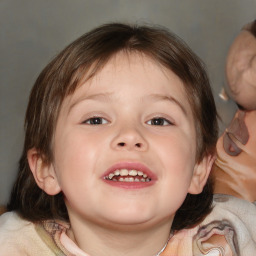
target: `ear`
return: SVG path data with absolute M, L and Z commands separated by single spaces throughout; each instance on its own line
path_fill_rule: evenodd
M 28 151 L 27 156 L 28 161 L 31 171 L 38 186 L 48 194 L 50 195 L 54 195 L 58 194 L 61 190 L 56 176 L 54 168 L 52 164 L 45 164 L 42 158 L 38 152 L 35 148 L 33 148 Z
M 193 174 L 188 193 L 193 194 L 197 194 L 201 193 L 206 183 L 208 178 L 214 162 L 216 158 L 216 156 L 214 155 L 206 155 L 200 162 L 195 165 Z

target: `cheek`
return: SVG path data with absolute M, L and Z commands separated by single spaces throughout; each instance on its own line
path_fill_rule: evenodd
M 189 165 L 190 164 L 194 164 L 196 155 L 196 143 L 194 137 L 195 136 L 185 134 L 183 133 L 177 133 L 173 135 L 168 137 L 164 137 L 160 139 L 157 139 L 157 143 L 158 145 L 157 150 L 161 156 L 162 159 L 168 162 L 168 165 L 171 166 L 175 165 L 178 166 L 182 166 L 185 164 Z
M 74 181 L 81 179 L 82 175 L 85 179 L 93 169 L 95 163 L 95 159 L 97 159 L 97 151 L 96 149 L 99 144 L 94 138 L 90 137 L 85 139 L 79 135 L 74 135 L 70 136 L 66 134 L 67 135 L 62 137 L 58 138 L 58 143 L 55 147 L 55 160 L 54 162 L 57 176 L 61 182 L 70 178 Z
M 164 171 L 161 178 L 169 196 L 173 196 L 173 193 L 180 193 L 182 199 L 186 194 L 191 181 L 195 164 L 195 160 L 196 152 L 195 141 L 191 140 L 184 139 L 184 135 L 182 140 L 181 138 L 173 140 L 162 142 L 161 144 L 165 143 L 166 146 L 159 149 L 158 154 Z

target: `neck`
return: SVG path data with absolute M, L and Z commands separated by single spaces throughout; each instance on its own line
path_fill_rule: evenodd
M 131 225 L 127 225 L 120 227 L 107 227 L 103 225 L 99 225 L 92 223 L 87 223 L 71 222 L 71 229 L 68 234 L 71 239 L 85 252 L 91 256 L 105 256 L 109 255 L 114 256 L 156 256 L 166 244 L 170 235 L 171 224 L 170 220 L 150 228 L 135 227 Z

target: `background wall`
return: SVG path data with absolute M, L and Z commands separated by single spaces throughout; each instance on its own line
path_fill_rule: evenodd
M 219 112 L 223 120 L 220 124 L 222 130 L 232 117 L 236 107 L 232 101 L 223 102 L 219 99 L 218 94 L 221 88 L 225 84 L 224 69 L 225 58 L 229 46 L 240 29 L 244 24 L 256 18 L 256 0 L 140 0 L 4 0 L 0 0 L 0 49 L 1 53 L 0 62 L 0 198 L 0 204 L 6 203 L 9 195 L 10 189 L 17 171 L 18 161 L 22 149 L 23 139 L 23 121 L 29 92 L 37 76 L 41 70 L 62 48 L 82 34 L 94 27 L 103 23 L 117 21 L 160 24 L 167 27 L 175 32 L 187 42 L 190 46 L 204 61 L 208 67 L 208 71 L 212 84 Z

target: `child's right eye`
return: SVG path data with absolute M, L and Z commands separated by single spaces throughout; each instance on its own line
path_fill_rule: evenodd
M 92 125 L 96 125 L 107 124 L 108 122 L 107 120 L 101 117 L 94 117 L 90 118 L 82 122 L 84 124 Z

